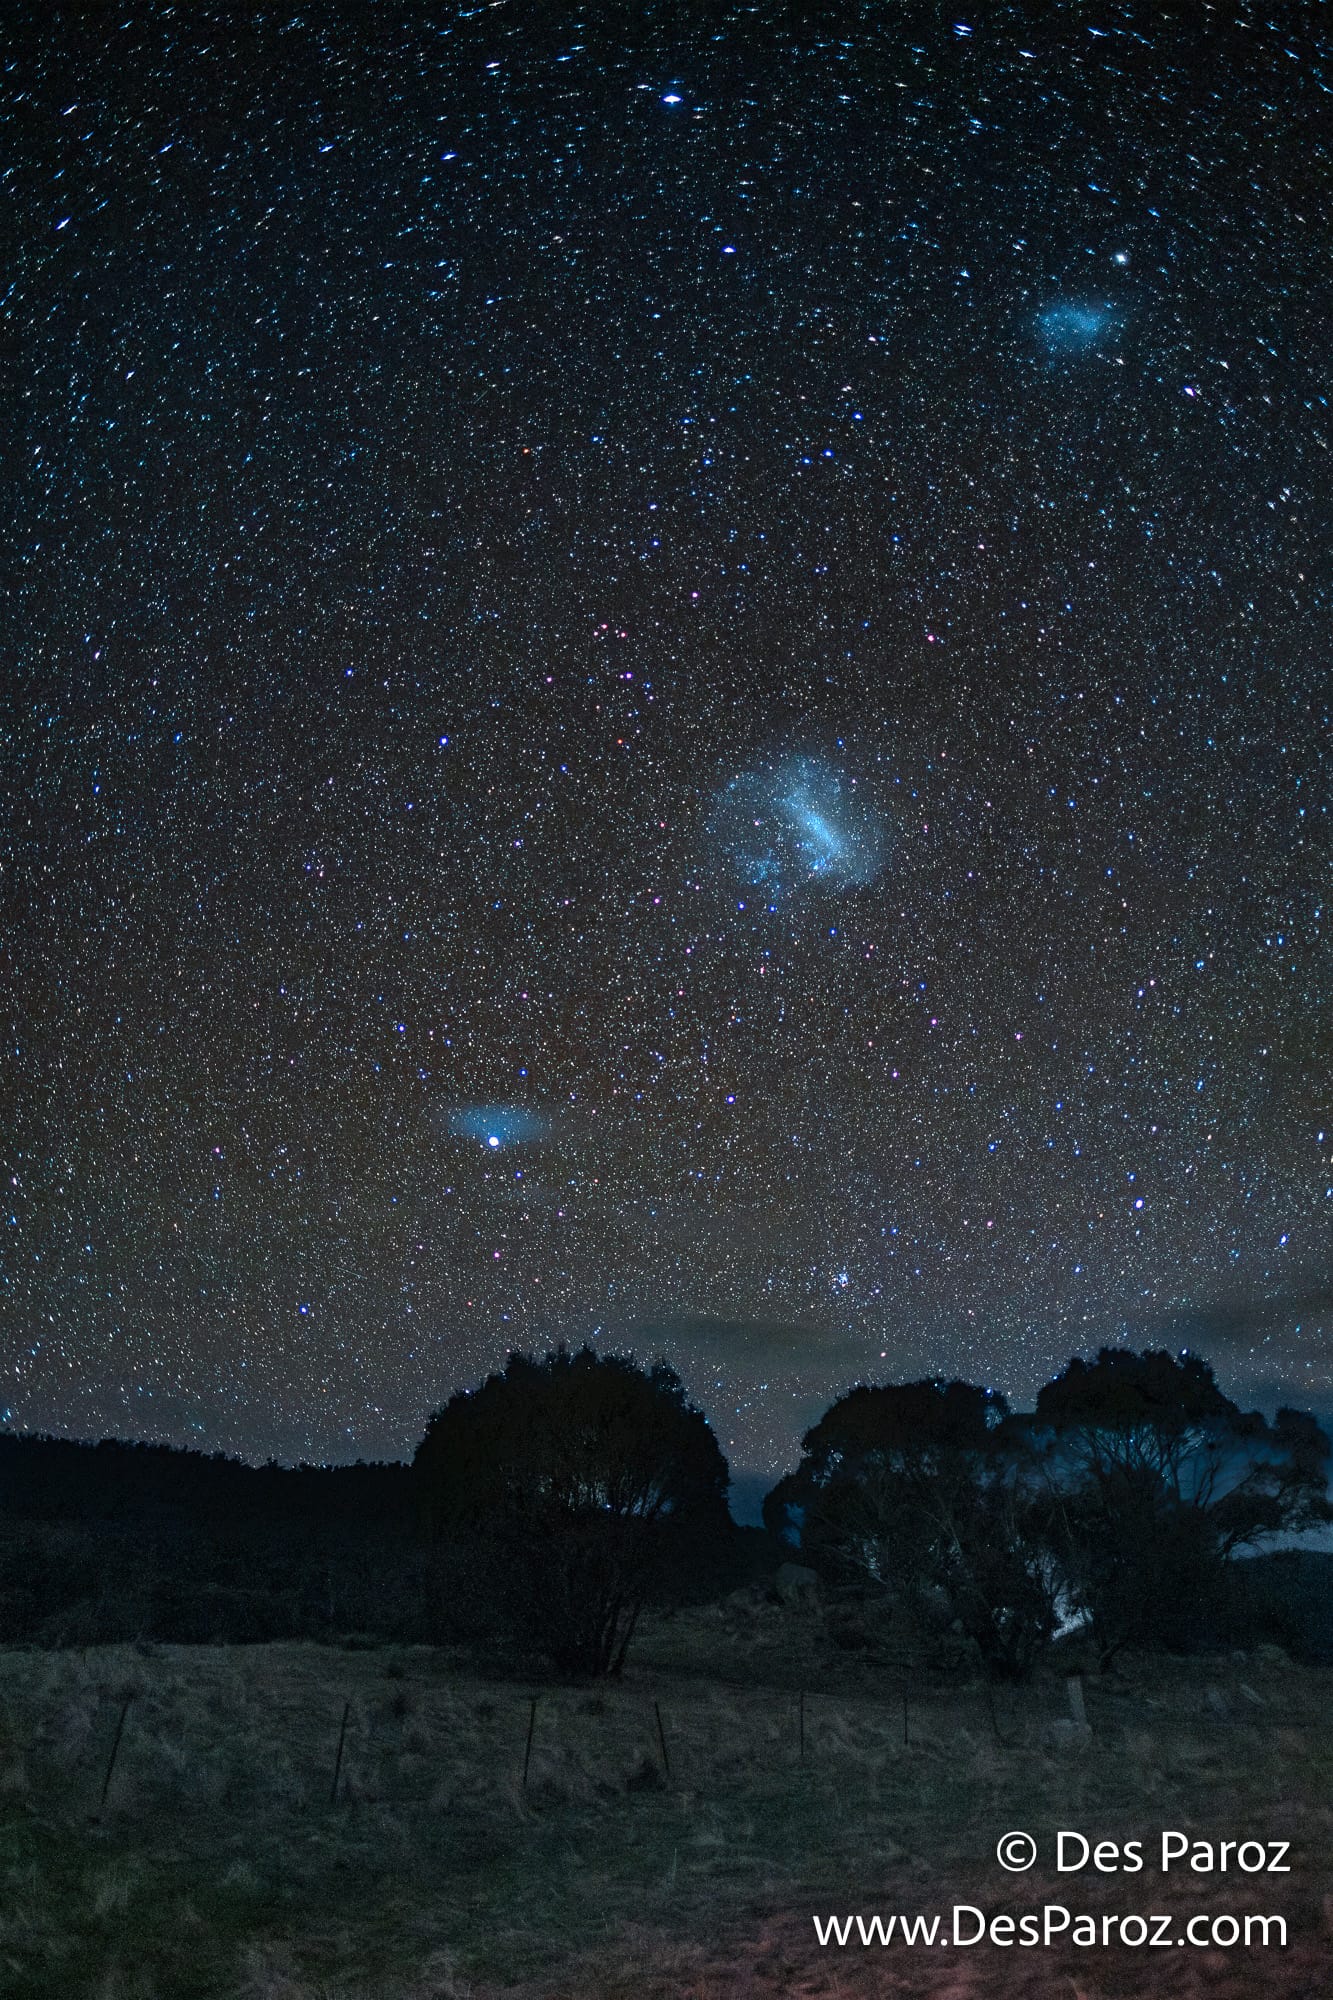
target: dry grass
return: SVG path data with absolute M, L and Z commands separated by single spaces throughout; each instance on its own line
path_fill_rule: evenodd
M 604 1691 L 482 1682 L 428 1649 L 341 1652 L 306 1646 L 0 1655 L 0 1991 L 16 2000 L 193 2000 L 493 2000 L 734 2000 L 734 1996 L 1043 1995 L 1113 2000 L 1134 1994 L 1312 1996 L 1333 1991 L 1326 1888 L 1333 1777 L 1326 1717 L 1333 1675 L 1269 1661 L 1136 1664 L 1123 1678 L 1088 1685 L 1091 1746 L 1049 1727 L 1065 1710 L 1058 1680 L 997 1699 L 994 1717 L 981 1689 L 912 1686 L 904 1745 L 900 1667 L 822 1651 L 817 1625 L 803 1613 L 698 1612 L 654 1626 L 625 1685 Z M 813 1912 L 944 1909 L 955 1900 L 1020 1910 L 1046 1897 L 1088 1909 L 1273 1909 L 1289 1915 L 1293 1950 L 1267 1953 L 1007 1953 L 983 1947 L 941 1969 L 908 1951 L 817 1950 Z M 988 1858 L 1001 1831 L 1076 1826 L 1106 1839 L 1148 1835 L 1164 1825 L 1293 1840 L 1294 1874 L 1234 1891 L 1197 1881 L 1165 1902 L 1159 1878 L 1060 1878 L 1018 1889 Z M 132 1696 L 105 1812 L 97 1809 L 118 1713 Z M 329 1796 L 343 1703 L 351 1707 L 337 1804 Z M 522 1770 L 531 1694 L 540 1696 L 526 1788 Z M 805 1759 L 798 1754 L 797 1689 L 807 1687 Z M 660 1704 L 671 1773 L 662 1776 L 654 1700 Z

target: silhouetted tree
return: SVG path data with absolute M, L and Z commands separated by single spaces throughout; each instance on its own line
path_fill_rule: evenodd
M 956 1621 L 994 1675 L 1013 1678 L 1027 1673 L 1056 1623 L 1052 1564 L 1035 1525 L 1040 1496 L 1024 1442 L 1007 1429 L 1005 1400 L 992 1392 L 959 1382 L 923 1381 L 906 1385 L 856 1388 L 834 1405 L 804 1438 L 802 1464 L 776 1487 L 764 1504 L 769 1530 L 781 1533 L 794 1514 L 799 1518 L 801 1552 L 829 1576 L 884 1591 L 922 1617 Z
M 1238 1550 L 1333 1518 L 1326 1494 L 1327 1439 L 1312 1418 L 1284 1409 L 1272 1425 L 1259 1413 L 1245 1413 L 1219 1389 L 1210 1366 L 1192 1354 L 1103 1349 L 1092 1364 L 1077 1358 L 1038 1395 L 1035 1417 L 1021 1421 L 1045 1456 L 1049 1543 L 1061 1566 L 1070 1607 L 1084 1612 L 1106 1665 L 1125 1645 L 1197 1645 L 1211 1637 L 1220 1615 L 1224 1563 Z
M 729 1477 L 725 1460 L 703 1415 L 688 1403 L 679 1379 L 663 1362 L 646 1371 L 627 1358 L 585 1349 L 573 1354 L 563 1348 L 540 1359 L 516 1354 L 475 1392 L 459 1392 L 432 1420 L 414 1459 L 414 1472 L 425 1516 L 433 1534 L 469 1538 L 492 1558 L 490 1575 L 515 1629 L 568 1672 L 618 1674 L 643 1605 L 667 1557 L 692 1536 L 721 1533 L 729 1527 L 725 1498 Z

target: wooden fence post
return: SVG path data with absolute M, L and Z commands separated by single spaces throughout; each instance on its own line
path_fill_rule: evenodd
M 1067 1693 L 1071 1719 L 1081 1729 L 1088 1728 L 1087 1720 L 1083 1676 L 1077 1674 L 1067 1677 Z
M 124 1696 L 118 1719 L 99 1801 L 98 1817 L 105 1807 L 111 1781 L 118 1755 L 129 1707 L 134 1697 L 132 1692 Z
M 336 1803 L 344 1751 L 345 1740 L 351 1704 L 348 1699 L 344 1706 L 340 1727 L 330 1799 L 331 1804 Z
M 537 1707 L 537 1698 L 531 1698 L 529 1722 L 525 1748 L 522 1777 L 522 1788 L 526 1789 L 531 1754 L 535 1729 L 535 1722 Z

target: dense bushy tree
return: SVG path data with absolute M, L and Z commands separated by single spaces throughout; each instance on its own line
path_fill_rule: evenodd
M 433 1418 L 415 1457 L 414 1472 L 425 1518 L 433 1534 L 465 1538 L 490 1554 L 494 1584 L 516 1633 L 548 1654 L 563 1671 L 597 1674 L 620 1672 L 640 1611 L 664 1565 L 689 1538 L 726 1531 L 727 1466 L 706 1419 L 687 1402 L 680 1380 L 663 1362 L 646 1371 L 627 1358 L 585 1349 L 573 1354 L 563 1348 L 540 1359 L 518 1354 L 476 1391 L 459 1393 Z
M 1227 1614 L 1226 1565 L 1234 1553 L 1333 1518 L 1325 1487 L 1329 1442 L 1312 1418 L 1283 1409 L 1273 1422 L 1242 1410 L 1221 1392 L 1208 1365 L 1195 1356 L 1104 1349 L 1093 1363 L 1076 1359 L 1039 1393 L 1035 1414 L 1014 1416 L 994 1393 L 955 1381 L 858 1388 L 841 1398 L 804 1437 L 802 1463 L 767 1496 L 764 1519 L 774 1533 L 798 1523 L 801 1552 L 828 1576 L 877 1590 L 928 1618 L 932 1606 L 962 1628 L 993 1673 L 1026 1672 L 1057 1627 L 1057 1612 L 1084 1619 L 1106 1663 L 1125 1645 L 1194 1648 L 1223 1638 Z
M 1237 1550 L 1333 1518 L 1326 1494 L 1327 1439 L 1310 1417 L 1284 1409 L 1271 1424 L 1259 1413 L 1245 1413 L 1219 1389 L 1210 1366 L 1194 1355 L 1103 1349 L 1093 1363 L 1076 1359 L 1038 1395 L 1035 1416 L 1021 1421 L 1044 1458 L 1049 1499 L 1048 1539 L 1061 1565 L 1069 1606 L 1083 1612 L 1107 1662 L 1125 1645 L 1161 1644 L 1186 1646 L 1207 1641 L 1220 1614 L 1224 1565 Z
M 891 1387 L 858 1387 L 835 1404 L 804 1438 L 801 1465 L 767 1497 L 765 1519 L 779 1533 L 794 1514 L 799 1518 L 801 1552 L 829 1576 L 885 1592 L 926 1621 L 942 1618 L 961 1627 L 990 1671 L 1009 1678 L 1026 1673 L 1055 1627 L 1053 1566 L 1037 1531 L 1041 1495 L 1023 1442 L 1009 1431 L 1002 1397 L 962 1382 L 923 1381 Z

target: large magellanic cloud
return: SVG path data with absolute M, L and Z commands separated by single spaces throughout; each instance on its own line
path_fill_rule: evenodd
M 823 752 L 789 754 L 769 762 L 757 762 L 735 774 L 717 796 L 708 829 L 733 880 L 762 892 L 772 902 L 802 891 L 851 889 L 872 884 L 886 863 L 886 830 L 863 782 Z

